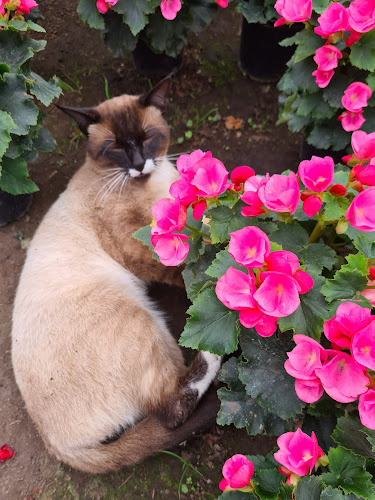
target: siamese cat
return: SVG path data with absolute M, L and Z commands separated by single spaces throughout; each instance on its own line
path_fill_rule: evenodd
M 178 177 L 176 169 L 166 158 L 169 140 L 169 128 L 162 115 L 169 82 L 166 78 L 144 96 L 118 96 L 92 108 L 58 107 L 75 119 L 81 130 L 88 137 L 86 160 L 70 181 L 66 189 L 48 211 L 31 241 L 15 298 L 12 334 L 12 359 L 15 377 L 28 411 L 47 447 L 58 459 L 82 471 L 102 473 L 135 463 L 160 450 L 178 444 L 202 426 L 209 412 L 211 420 L 217 409 L 210 410 L 204 400 L 195 408 L 220 368 L 220 357 L 206 352 L 199 352 L 190 367 L 185 367 L 181 351 L 166 325 L 163 315 L 147 296 L 145 283 L 151 281 L 182 285 L 179 269 L 165 267 L 151 257 L 150 250 L 131 236 L 137 229 L 150 223 L 152 206 L 158 199 L 169 196 L 169 187 Z

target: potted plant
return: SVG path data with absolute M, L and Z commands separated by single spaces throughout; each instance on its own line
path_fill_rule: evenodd
M 231 357 L 222 366 L 218 377 L 226 386 L 218 390 L 221 406 L 217 419 L 218 424 L 245 427 L 250 435 L 267 434 L 278 436 L 279 452 L 266 458 L 235 456 L 224 465 L 223 499 L 275 499 L 318 500 L 332 498 L 375 498 L 375 491 L 372 476 L 375 430 L 375 322 L 371 313 L 374 300 L 375 254 L 375 135 L 356 130 L 352 135 L 353 154 L 346 160 L 357 166 L 335 165 L 331 157 L 313 157 L 300 163 L 297 175 L 292 170 L 280 175 L 257 176 L 251 167 L 236 167 L 229 177 L 225 166 L 211 154 L 199 150 L 179 158 L 176 164 L 181 178 L 170 187 L 171 197 L 156 203 L 153 223 L 133 235 L 154 250 L 154 256 L 167 266 L 184 264 L 183 275 L 188 296 L 192 302 L 180 345 Z
M 36 160 L 39 151 L 50 151 L 55 147 L 55 142 L 48 130 L 44 128 L 42 122 L 45 115 L 39 111 L 34 100 L 41 102 L 44 106 L 48 106 L 54 98 L 60 95 L 61 90 L 53 79 L 48 82 L 31 70 L 29 66 L 30 61 L 34 54 L 44 49 L 46 42 L 42 40 L 33 40 L 24 34 L 29 31 L 46 32 L 43 28 L 25 15 L 30 13 L 30 8 L 34 8 L 38 5 L 34 2 L 9 2 L 0 7 L 0 166 L 0 225 L 4 225 L 12 220 L 19 218 L 27 209 L 31 200 L 31 193 L 37 191 L 38 187 L 29 177 L 27 165 Z
M 106 1 L 86 0 L 80 0 L 77 11 L 82 21 L 87 22 L 90 27 L 101 30 L 105 44 L 117 58 L 123 56 L 126 50 L 131 51 L 136 68 L 140 73 L 149 76 L 164 76 L 179 69 L 182 63 L 182 54 L 189 32 L 198 32 L 204 29 L 217 13 L 217 3 L 213 0 L 189 0 L 182 3 L 178 0 L 143 0 L 139 2 L 130 2 L 126 0 L 110 0 Z

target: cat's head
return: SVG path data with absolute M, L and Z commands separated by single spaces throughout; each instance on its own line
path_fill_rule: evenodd
M 168 125 L 162 115 L 165 107 L 168 88 L 170 79 L 166 77 L 147 93 L 141 96 L 124 95 L 110 99 L 95 107 L 89 108 L 77 108 L 57 106 L 75 120 L 79 128 L 88 138 L 87 152 L 99 167 L 104 169 L 113 167 L 122 169 L 130 177 L 139 179 L 144 178 L 156 168 L 158 158 L 166 155 L 169 143 L 170 134 Z

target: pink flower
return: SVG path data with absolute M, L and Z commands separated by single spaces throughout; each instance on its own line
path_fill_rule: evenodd
M 348 23 L 348 13 L 346 8 L 342 4 L 338 3 L 331 3 L 328 7 L 326 11 L 318 18 L 319 26 L 314 29 L 315 33 L 327 39 L 331 34 L 342 31 L 349 31 L 350 27 Z
M 371 310 L 367 308 L 363 308 L 356 304 L 350 302 L 346 302 L 339 305 L 336 312 L 336 316 L 325 322 L 323 326 L 325 336 L 331 342 L 342 348 L 346 349 L 350 347 L 351 339 L 356 332 L 368 326 L 372 322 Z
M 323 158 L 315 156 L 312 156 L 311 160 L 304 160 L 299 164 L 298 171 L 298 175 L 305 186 L 308 189 L 315 192 L 324 192 L 333 181 L 334 171 L 334 162 L 331 157 L 327 156 Z
M 367 391 L 367 387 L 369 380 L 364 373 L 364 368 L 360 365 L 349 355 L 340 351 L 328 350 L 327 352 L 332 359 L 324 364 L 321 368 L 316 368 L 315 372 L 318 378 L 320 379 L 324 389 L 331 398 L 342 403 L 347 403 L 355 401 L 359 395 Z
M 312 12 L 312 0 L 277 0 L 275 6 L 276 11 L 283 17 L 274 24 L 277 26 L 285 23 L 296 22 L 301 22 L 309 20 L 311 16 Z
M 349 23 L 352 29 L 360 33 L 364 33 L 372 30 L 375 26 L 375 0 L 356 0 L 350 4 L 348 9 L 349 11 Z
M 342 126 L 345 131 L 350 132 L 360 129 L 365 121 L 362 112 L 358 112 L 344 111 L 338 118 L 339 121 L 341 121 Z
M 315 62 L 316 62 L 318 66 L 318 70 L 326 72 L 332 70 L 338 66 L 338 59 L 342 58 L 342 54 L 335 46 L 331 45 L 326 45 L 317 49 L 314 57 L 313 58 Z
M 274 251 L 265 259 L 265 263 L 267 267 L 267 271 L 273 271 L 280 272 L 292 275 L 297 272 L 300 267 L 299 261 L 297 256 L 293 253 L 288 251 Z
M 349 47 L 350 47 L 357 42 L 358 42 L 362 34 L 354 30 L 353 30 L 346 41 L 346 46 Z
M 362 294 L 374 307 L 375 305 L 375 289 L 367 288 L 365 290 L 361 292 L 361 296 Z M 375 280 L 370 280 L 367 282 L 367 286 L 375 286 Z
M 258 334 L 263 337 L 267 337 L 272 336 L 275 332 L 277 328 L 277 317 L 268 316 L 261 311 L 256 307 L 254 308 L 250 308 L 239 312 L 239 319 L 242 325 L 248 328 L 255 328 Z
M 228 250 L 237 263 L 246 267 L 255 268 L 262 267 L 265 260 L 269 255 L 271 247 L 269 239 L 267 235 L 263 231 L 256 227 L 250 226 L 229 234 L 231 237 Z
M 346 187 L 340 184 L 335 184 L 329 188 L 329 192 L 334 196 L 340 197 L 346 195 Z
M 304 212 L 307 216 L 311 217 L 318 213 L 322 205 L 322 201 L 320 197 L 318 196 L 313 196 L 315 195 L 307 197 L 303 202 L 303 204 L 302 208 Z
M 0 451 L 0 463 L 14 456 L 14 452 L 12 448 L 6 444 L 5 444 L 1 446 Z
M 260 277 L 262 283 L 258 289 L 254 294 L 254 299 L 255 299 L 259 309 L 267 315 L 277 317 L 284 317 L 290 315 L 298 308 L 300 301 L 297 282 L 290 276 L 283 273 L 275 272 L 261 272 Z
M 189 250 L 189 245 L 187 241 L 188 236 L 183 234 L 177 234 L 174 233 L 170 234 L 153 234 L 151 238 L 151 242 L 154 246 L 155 253 L 159 256 L 160 262 L 166 266 L 176 266 L 182 262 L 188 254 Z
M 197 201 L 193 202 L 192 206 L 193 210 L 193 217 L 195 220 L 199 220 L 202 216 L 205 210 L 206 210 L 207 204 L 206 200 L 200 200 L 202 201 Z
M 223 8 L 226 8 L 228 5 L 228 0 L 216 0 L 217 5 Z
M 198 189 L 197 196 L 208 198 L 216 197 L 228 188 L 228 172 L 221 161 L 215 158 L 208 158 L 205 156 L 197 162 L 194 168 L 196 168 L 196 172 L 192 181 L 190 183 Z
M 311 74 L 315 76 L 315 80 L 317 84 L 320 88 L 324 88 L 327 87 L 334 74 L 334 70 L 324 71 L 318 69 Z
M 318 378 L 311 380 L 305 380 L 295 379 L 295 390 L 298 398 L 305 402 L 310 404 L 318 401 L 322 396 L 324 392 L 323 386 Z
M 249 207 L 245 207 L 241 209 L 241 215 L 247 217 L 251 217 L 259 215 L 266 212 L 263 207 L 263 203 L 258 194 L 258 190 L 262 185 L 266 184 L 268 179 L 263 177 L 257 176 L 252 176 L 246 180 L 244 187 L 244 193 L 241 197 L 242 201 L 250 205 Z
M 241 271 L 237 270 L 231 266 L 224 275 L 220 277 L 217 283 L 215 291 L 218 298 L 224 305 L 230 309 L 239 311 L 242 310 L 255 307 L 255 302 L 253 298 L 253 295 L 256 289 L 255 284 L 255 277 L 251 271 L 249 275 Z
M 351 142 L 352 148 L 355 154 L 358 159 L 363 159 L 368 160 L 375 157 L 375 132 L 368 134 L 362 131 L 357 131 L 352 134 Z
M 186 223 L 187 215 L 186 207 L 179 202 L 181 201 L 164 198 L 155 203 L 152 208 L 152 214 L 156 222 L 156 226 L 153 229 L 155 233 L 162 234 L 171 233 L 175 231 L 181 231 L 184 227 Z
M 188 155 L 180 155 L 177 160 L 176 165 L 178 172 L 182 175 L 188 173 L 195 174 L 196 170 L 195 166 L 199 160 L 200 160 L 204 157 L 208 158 L 212 158 L 212 152 L 207 152 L 205 153 L 201 150 L 197 150 Z
M 97 0 L 96 5 L 100 13 L 105 14 L 111 7 L 112 6 L 116 4 L 118 0 Z
M 324 455 L 323 450 L 319 447 L 315 433 L 313 431 L 311 437 L 310 437 L 299 429 L 295 432 L 289 432 L 282 435 L 277 439 L 277 445 L 279 446 L 280 450 L 274 454 L 274 458 L 281 464 L 294 473 L 301 476 L 311 473 L 318 458 Z
M 246 166 L 240 166 L 233 169 L 233 170 L 230 175 L 230 179 L 232 183 L 236 185 L 246 183 L 247 179 L 255 175 L 255 174 L 254 170 L 250 167 Z
M 375 324 L 372 320 L 368 326 L 356 332 L 352 339 L 351 347 L 350 348 L 353 358 L 360 364 L 372 370 L 375 370 Z
M 375 430 L 375 389 L 369 389 L 366 393 L 362 394 L 359 398 L 359 402 L 358 406 L 359 414 L 362 425 L 370 429 Z
M 371 98 L 372 92 L 369 86 L 363 83 L 359 82 L 355 82 L 350 84 L 344 92 L 344 95 L 341 100 L 343 106 L 349 111 L 356 113 L 362 111 L 362 108 L 368 105 L 367 101 Z
M 300 186 L 297 178 L 294 172 L 291 172 L 288 176 L 275 174 L 269 178 L 266 183 L 261 185 L 258 190 L 258 196 L 267 208 L 276 212 L 289 212 L 294 213 L 298 205 L 299 201 Z
M 355 175 L 357 179 L 361 182 L 361 184 L 368 186 L 375 186 L 375 163 L 373 158 L 369 164 L 362 167 L 359 165 Z
M 173 183 L 170 187 L 169 192 L 174 198 L 182 203 L 187 206 L 196 201 L 198 197 L 197 195 L 198 189 L 191 184 L 191 179 L 187 176 L 183 175 L 182 177 Z
M 224 479 L 220 482 L 219 487 L 222 491 L 228 491 L 232 490 L 246 487 L 249 483 L 254 472 L 254 466 L 252 462 L 248 460 L 246 456 L 240 454 L 236 454 L 226 461 L 223 467 L 222 474 L 223 472 Z
M 345 219 L 355 228 L 362 231 L 375 231 L 375 187 L 369 187 L 360 193 L 354 198 L 345 215 Z
M 20 13 L 23 14 L 30 14 L 30 10 L 33 8 L 37 7 L 39 5 L 33 0 L 21 0 L 21 2 L 19 6 L 18 6 L 16 10 Z M 115 3 L 119 0 L 115 0 L 115 2 L 113 3 Z
M 162 0 L 161 4 L 160 5 L 161 12 L 164 18 L 168 20 L 172 20 L 176 18 L 177 13 L 181 8 L 181 4 L 180 0 Z

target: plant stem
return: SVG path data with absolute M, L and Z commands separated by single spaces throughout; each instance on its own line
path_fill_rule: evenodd
M 208 233 L 204 233 L 199 231 L 195 228 L 194 227 L 187 224 L 186 223 L 185 227 L 194 233 L 194 236 L 200 236 L 209 238 L 212 236 Z
M 308 243 L 309 244 L 316 242 L 320 237 L 322 234 L 325 227 L 325 223 L 322 221 L 318 221 L 316 225 L 309 238 Z

